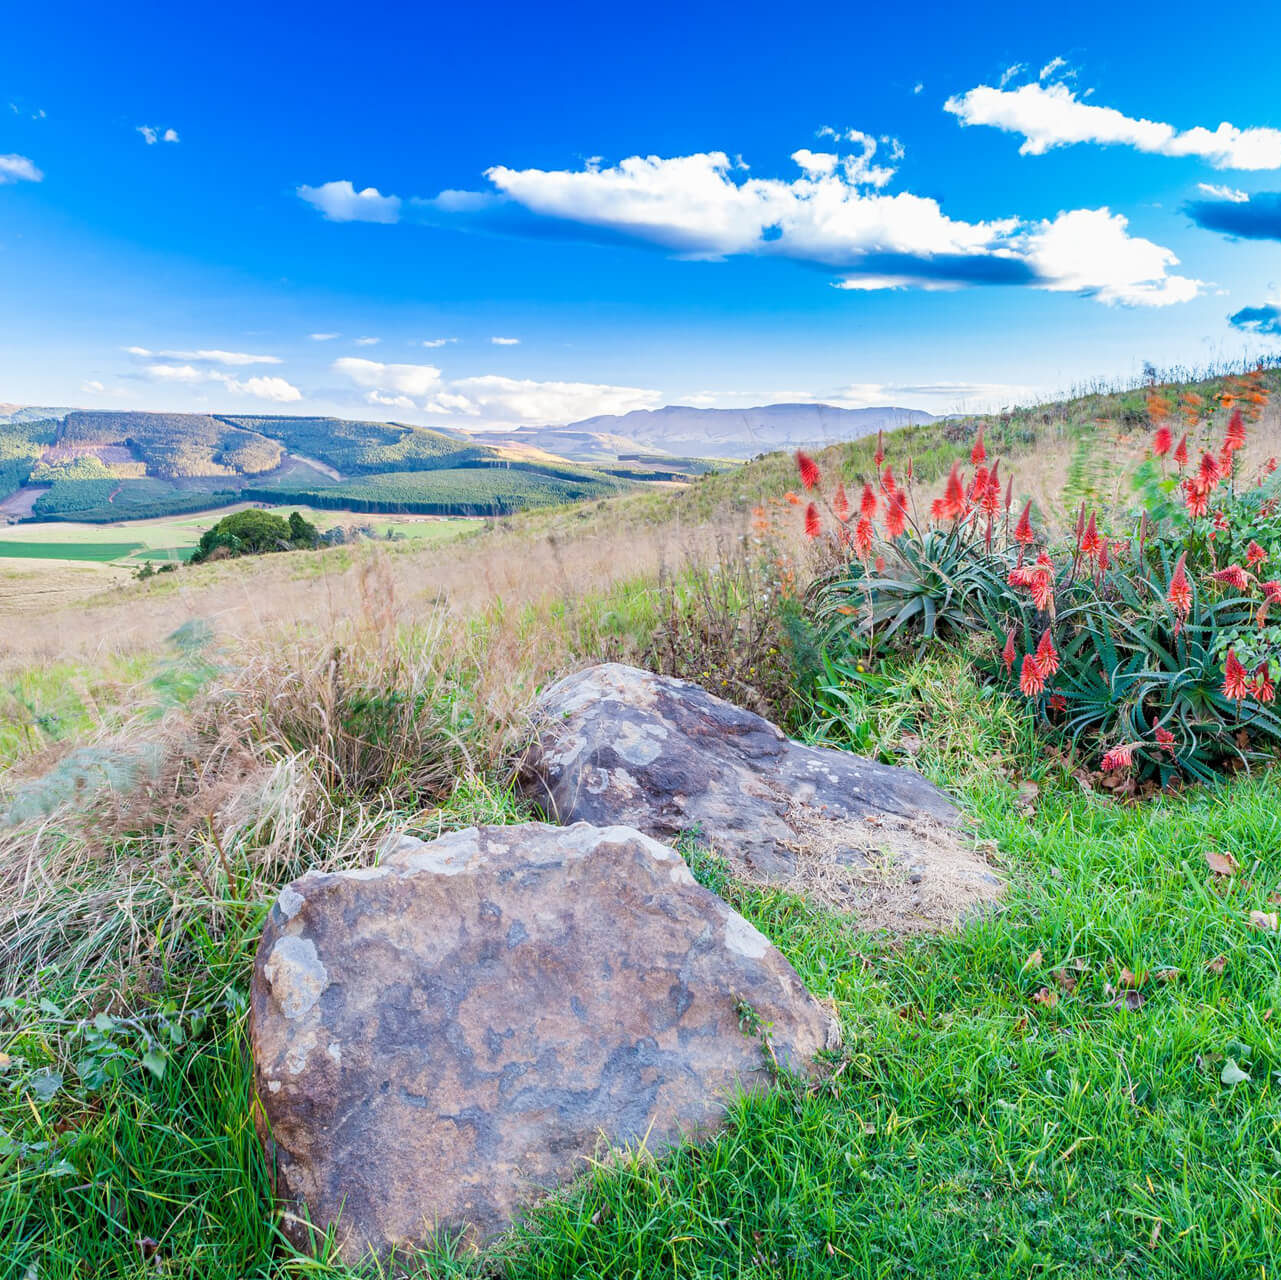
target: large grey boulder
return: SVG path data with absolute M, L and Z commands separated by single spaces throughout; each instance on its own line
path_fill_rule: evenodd
M 716 850 L 741 877 L 787 885 L 836 907 L 856 912 L 866 923 L 905 931 L 947 924 L 998 896 L 1000 884 L 982 858 L 955 837 L 960 814 L 943 792 L 911 769 L 891 767 L 838 750 L 810 747 L 791 741 L 773 724 L 688 682 L 613 663 L 580 670 L 545 690 L 533 709 L 533 736 L 519 771 L 522 790 L 556 821 L 629 825 L 665 841 L 689 833 Z
M 311 872 L 284 889 L 270 913 L 256 960 L 251 999 L 255 1081 L 288 1233 L 307 1245 L 306 1223 L 335 1225 L 342 1256 L 350 1261 L 459 1231 L 478 1244 L 509 1225 L 521 1206 L 585 1169 L 612 1147 L 643 1143 L 651 1154 L 717 1125 L 732 1092 L 767 1082 L 764 1047 L 742 1024 L 744 1005 L 754 1010 L 780 1063 L 802 1071 L 831 1040 L 834 1027 L 775 946 L 718 898 L 697 884 L 679 854 L 634 830 L 536 824 L 468 829 L 427 843 L 401 836 L 374 868 L 334 874 Z

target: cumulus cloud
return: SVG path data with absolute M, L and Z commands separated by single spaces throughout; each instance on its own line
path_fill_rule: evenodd
M 1248 202 L 1250 198 L 1248 194 L 1241 190 L 1222 185 L 1203 183 L 1197 183 L 1198 190 L 1208 197 L 1219 200 L 1224 200 L 1234 203 L 1243 203 Z
M 350 180 L 328 182 L 316 187 L 301 184 L 296 190 L 297 195 L 322 213 L 327 220 L 338 222 L 360 221 L 382 223 L 394 223 L 399 220 L 402 200 L 394 195 L 382 195 L 374 186 L 357 191 Z
M 316 342 L 325 342 L 334 340 L 342 336 L 335 332 L 317 332 L 308 335 L 309 339 Z
M 189 351 L 171 350 L 152 351 L 138 346 L 132 346 L 124 349 L 131 355 L 141 358 L 158 358 L 175 360 L 208 362 L 232 366 L 239 366 L 259 364 L 282 364 L 281 358 L 273 355 L 245 353 L 216 349 L 194 350 Z
M 651 389 L 567 381 L 540 381 L 485 375 L 446 380 L 438 367 L 430 365 L 390 364 L 350 357 L 335 360 L 331 368 L 365 391 L 368 403 L 441 415 L 462 415 L 498 423 L 531 424 L 562 423 L 599 414 L 623 413 L 633 409 L 657 407 L 662 401 L 661 393 Z
M 255 376 L 242 381 L 218 369 L 196 367 L 192 365 L 157 364 L 145 365 L 142 376 L 153 382 L 195 385 L 211 383 L 219 385 L 231 392 L 248 395 L 258 399 L 280 403 L 294 402 L 302 398 L 301 391 L 285 379 L 277 376 Z
M 1085 143 L 1128 146 L 1155 155 L 1200 157 L 1217 169 L 1266 170 L 1281 168 L 1281 130 L 1263 127 L 1242 129 L 1224 121 L 1213 130 L 1200 126 L 1181 131 L 1171 124 L 1128 116 L 1117 109 L 1089 104 L 1063 83 L 1032 82 L 1013 89 L 983 85 L 947 99 L 943 109 L 957 116 L 962 125 L 984 125 L 1024 136 L 1019 154 L 1039 156 L 1056 147 Z
M 364 336 L 353 339 L 356 346 L 371 346 L 376 345 L 382 340 L 378 337 L 374 336 Z
M 422 340 L 421 346 L 428 349 L 434 349 L 458 342 L 457 337 L 447 337 L 427 340 Z
M 491 344 L 499 346 L 512 346 L 520 344 L 521 339 L 516 337 L 509 337 L 495 336 L 490 338 Z
M 1263 336 L 1281 337 L 1281 302 L 1270 302 L 1259 306 L 1243 308 L 1228 317 L 1231 325 L 1243 331 Z
M 1212 200 L 1190 202 L 1186 211 L 1196 224 L 1204 229 L 1243 239 L 1281 240 L 1281 192 L 1263 192 L 1248 197 L 1244 200 Z
M 168 143 L 178 143 L 180 140 L 178 132 L 173 127 L 162 128 L 146 125 L 137 126 L 136 131 L 141 135 L 148 146 L 154 145 L 159 142 Z
M 41 182 L 45 175 L 28 157 L 11 153 L 9 154 L 0 154 L 0 185 L 16 183 L 22 181 Z
M 797 179 L 739 178 L 727 155 L 717 152 L 670 158 L 633 156 L 612 167 L 564 171 L 490 169 L 486 175 L 507 198 L 532 215 L 654 245 L 690 259 L 717 260 L 733 255 L 776 256 L 842 272 L 837 287 L 854 290 L 905 288 L 942 289 L 981 284 L 1017 284 L 1055 291 L 1073 291 L 1111 303 L 1157 306 L 1187 300 L 1198 293 L 1199 282 L 1169 273 L 1178 260 L 1168 249 L 1129 234 L 1127 219 L 1105 208 L 1066 211 L 1052 220 L 1027 221 L 1011 216 L 973 223 L 948 217 L 934 198 L 883 191 L 889 166 L 873 164 L 876 141 L 851 132 L 859 151 L 826 159 L 807 149 L 792 156 L 803 174 Z

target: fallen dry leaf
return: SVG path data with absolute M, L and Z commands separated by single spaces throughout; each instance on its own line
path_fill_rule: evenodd
M 1123 966 L 1118 973 L 1118 981 L 1123 987 L 1132 988 L 1142 987 L 1147 975 L 1143 972 L 1136 974 L 1127 968 Z
M 1204 857 L 1211 871 L 1218 876 L 1231 876 L 1240 870 L 1240 865 L 1230 852 L 1205 852 Z
M 1177 968 L 1164 968 L 1157 971 L 1155 975 L 1158 982 L 1165 983 L 1169 983 L 1177 980 L 1181 973 L 1181 970 Z
M 1104 990 L 1104 995 L 1110 997 L 1107 1002 L 1109 1007 L 1125 1008 L 1130 1011 L 1136 1011 L 1142 1008 L 1145 1002 L 1145 998 L 1139 991 L 1131 989 L 1120 991 L 1106 983 Z
M 1252 927 L 1268 931 L 1277 931 L 1281 926 L 1281 921 L 1277 913 L 1266 913 L 1258 910 L 1249 912 L 1249 922 Z
M 1059 998 L 1058 993 L 1051 990 L 1047 987 L 1042 986 L 1031 998 L 1032 1003 L 1048 1008 L 1052 1008 L 1057 1005 Z
M 1274 891 L 1269 894 L 1267 901 L 1270 905 L 1281 905 L 1281 891 Z
M 1078 979 L 1070 974 L 1064 969 L 1057 969 L 1053 971 L 1053 978 L 1064 992 L 1068 994 L 1074 993 L 1078 985 Z
M 1043 962 L 1043 952 L 1038 948 L 1029 955 L 1022 966 L 1023 971 L 1040 966 Z
M 1226 968 L 1227 958 L 1223 955 L 1219 955 L 1206 963 L 1206 969 L 1215 974 L 1222 974 Z

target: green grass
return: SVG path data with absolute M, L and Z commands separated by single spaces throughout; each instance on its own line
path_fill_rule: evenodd
M 0 558 L 80 560 L 107 562 L 127 557 L 144 545 L 140 542 L 69 542 L 57 540 L 45 541 L 20 541 L 5 538 L 0 540 Z
M 847 1043 L 820 1079 L 738 1102 L 716 1142 L 595 1172 L 542 1208 L 483 1261 L 432 1256 L 427 1274 L 520 1277 L 1025 1277 L 1268 1276 L 1278 1248 L 1281 1133 L 1275 1012 L 1281 1001 L 1281 935 L 1248 926 L 1281 878 L 1281 776 L 1270 775 L 1126 808 L 1084 793 L 1042 758 L 1015 708 L 983 697 L 955 664 L 926 662 L 856 689 L 845 729 L 890 753 L 906 731 L 923 736 L 922 767 L 958 793 L 977 838 L 993 842 L 1012 879 L 1004 909 L 949 936 L 895 944 L 783 894 L 737 886 L 714 860 L 692 853 L 695 870 L 783 948 L 813 992 L 837 1002 Z M 49 976 L 46 1010 L 23 1010 L 0 1035 L 0 1049 L 25 1063 L 0 1074 L 0 1127 L 18 1152 L 0 1140 L 0 1266 L 19 1276 L 34 1263 L 42 1280 L 156 1275 L 136 1242 L 157 1240 L 166 1274 L 212 1277 L 375 1276 L 297 1258 L 274 1231 L 265 1166 L 250 1124 L 243 1000 L 263 906 L 223 893 L 220 930 L 192 924 L 177 963 L 150 975 L 146 1006 L 205 1010 L 206 1024 L 175 1046 L 159 1081 L 127 1052 L 121 1078 L 89 1091 L 77 1085 L 65 1022 L 92 1010 L 72 1003 L 88 975 Z M 428 825 L 519 820 L 521 811 L 498 792 L 463 793 Z M 33 1090 L 33 1075 L 63 1051 L 64 1088 L 45 1101 Z M 1114 1004 L 1122 967 L 1144 977 L 1136 1010 Z M 1217 882 L 1203 861 L 1206 851 L 1232 851 L 1243 870 Z M 1250 1078 L 1223 1083 L 1229 1058 Z M 1060 968 L 1078 980 L 1069 995 L 1053 975 Z M 1043 987 L 1060 995 L 1052 1008 L 1033 1000 Z M 423 824 L 423 816 L 388 814 L 384 822 Z

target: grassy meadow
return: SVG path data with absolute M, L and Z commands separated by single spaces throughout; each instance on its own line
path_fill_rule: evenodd
M 449 1243 L 398 1265 L 421 1278 L 697 1277 L 1271 1277 L 1281 1248 L 1281 930 L 1281 773 L 1264 771 L 1127 805 L 1081 783 L 1069 754 L 1047 750 L 1021 702 L 981 687 L 963 650 L 948 647 L 841 674 L 818 668 L 794 626 L 797 596 L 821 565 L 804 539 L 764 548 L 752 532 L 751 510 L 795 485 L 791 460 L 774 456 L 673 492 L 639 494 L 500 520 L 448 546 L 390 543 L 200 566 L 57 610 L 39 627 L 0 613 L 0 1277 L 374 1280 L 388 1266 L 342 1267 L 321 1240 L 303 1257 L 282 1237 L 254 1127 L 245 1023 L 249 974 L 264 914 L 280 886 L 306 869 L 367 866 L 390 829 L 427 837 L 473 823 L 526 819 L 508 784 L 529 698 L 550 679 L 583 663 L 615 658 L 680 675 L 782 721 L 793 734 L 917 767 L 957 797 L 970 836 L 1009 883 L 1002 908 L 942 936 L 885 937 L 787 894 L 736 883 L 713 853 L 686 847 L 693 871 L 769 936 L 841 1018 L 845 1045 L 815 1075 L 736 1102 L 718 1140 L 591 1168 L 482 1256 Z M 1096 461 L 1135 450 L 1125 394 L 1101 395 L 988 421 L 988 447 L 1012 460 L 1016 489 L 1062 519 L 1086 491 L 1105 501 L 1119 469 Z M 965 424 L 911 428 L 910 450 L 923 477 L 943 475 Z M 818 461 L 852 487 L 869 474 L 874 440 L 829 448 Z M 1281 452 L 1275 409 L 1251 446 Z

